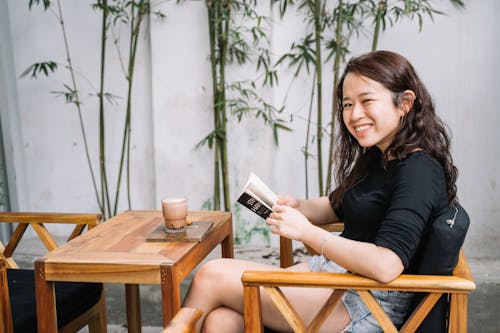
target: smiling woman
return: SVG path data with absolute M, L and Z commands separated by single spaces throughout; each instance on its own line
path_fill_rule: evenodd
M 339 146 L 336 157 L 338 187 L 327 197 L 305 200 L 300 200 L 290 195 L 280 195 L 266 221 L 272 233 L 303 243 L 322 255 L 313 256 L 310 261 L 283 269 L 288 271 L 345 273 L 348 271 L 384 283 L 392 281 L 403 273 L 418 274 L 423 263 L 424 252 L 435 221 L 456 203 L 456 172 L 449 149 L 449 138 L 440 119 L 436 116 L 430 96 L 407 59 L 396 53 L 385 51 L 376 51 L 354 58 L 348 63 L 337 88 L 339 111 L 337 121 L 340 127 Z M 272 266 L 239 260 L 222 259 L 208 262 L 196 273 L 184 305 L 204 311 L 198 329 L 207 332 L 243 332 L 243 289 L 240 275 L 246 270 L 277 270 Z M 320 332 L 381 332 L 379 325 L 356 291 L 348 290 L 340 303 L 325 320 Z M 317 288 L 312 292 L 297 288 L 282 290 L 292 306 L 308 324 L 313 320 L 316 311 L 329 297 L 331 290 Z M 379 290 L 372 293 L 395 326 L 401 326 L 416 296 L 410 292 L 392 291 L 388 294 Z M 289 331 L 290 327 L 272 301 L 272 295 L 261 293 L 263 323 L 268 327 L 280 331 Z M 341 235 L 332 234 L 319 226 L 337 221 L 344 221 L 344 230 Z M 458 255 L 459 248 L 446 244 L 447 248 Z

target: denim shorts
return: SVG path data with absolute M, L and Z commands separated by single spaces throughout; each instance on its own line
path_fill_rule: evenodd
M 347 290 L 342 299 L 345 307 L 350 315 L 351 321 L 342 333 L 378 333 L 382 331 L 378 323 L 366 306 L 356 291 L 352 290 Z M 396 327 L 401 326 L 404 322 L 413 299 L 414 293 L 385 290 L 375 290 L 371 292 Z M 317 272 L 345 273 L 348 271 L 332 261 L 321 256 L 312 256 L 309 263 L 312 271 Z

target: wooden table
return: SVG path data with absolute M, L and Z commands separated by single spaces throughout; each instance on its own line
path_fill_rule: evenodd
M 234 257 L 233 247 L 232 218 L 230 212 L 196 211 L 189 212 L 188 217 L 195 221 L 212 221 L 213 225 L 202 241 L 183 241 L 151 242 L 147 241 L 148 236 L 163 223 L 161 211 L 127 211 L 112 218 L 39 259 L 35 261 L 38 323 L 38 332 L 57 332 L 54 290 L 54 281 L 69 281 L 115 283 L 122 283 L 126 285 L 128 332 L 141 332 L 139 293 L 139 284 L 161 284 L 163 321 L 164 327 L 181 307 L 180 290 L 180 282 L 220 243 L 223 257 Z

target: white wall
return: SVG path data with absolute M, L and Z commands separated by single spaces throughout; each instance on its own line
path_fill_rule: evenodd
M 446 1 L 436 2 L 448 16 L 435 16 L 434 24 L 426 18 L 422 32 L 418 32 L 416 22 L 400 24 L 382 34 L 378 49 L 389 49 L 403 54 L 410 59 L 433 95 L 439 112 L 452 129 L 454 157 L 460 172 L 458 184 L 460 199 L 471 215 L 472 223 L 466 245 L 467 254 L 473 257 L 499 257 L 498 244 L 500 231 L 497 182 L 500 150 L 495 129 L 500 119 L 493 100 L 497 93 L 496 80 L 500 75 L 496 60 L 500 58 L 500 23 L 494 16 L 500 12 L 500 2 L 493 0 L 469 0 L 465 10 L 457 10 Z M 161 197 L 174 194 L 187 194 L 192 209 L 197 209 L 211 196 L 213 171 L 212 152 L 207 149 L 195 150 L 194 146 L 212 129 L 211 86 L 208 47 L 207 18 L 204 1 L 189 1 L 177 6 L 176 1 L 166 1 L 158 7 L 168 16 L 163 22 L 153 17 L 141 36 L 134 94 L 132 172 L 133 209 L 158 209 Z M 77 115 L 75 109 L 49 93 L 70 79 L 61 66 L 51 79 L 17 80 L 20 125 L 22 134 L 22 151 L 24 155 L 29 195 L 28 209 L 34 211 L 98 211 L 83 150 Z M 249 172 L 253 170 L 278 191 L 304 196 L 304 163 L 301 151 L 305 141 L 305 118 L 307 114 L 312 78 L 304 75 L 292 81 L 292 71 L 282 67 L 279 87 L 260 91 L 276 105 L 286 104 L 286 118 L 293 114 L 292 133 L 281 132 L 279 148 L 274 145 L 271 131 L 256 120 L 247 120 L 241 125 L 232 118 L 229 131 L 230 177 L 233 202 Z M 64 62 L 64 51 L 59 27 L 51 14 L 36 8 L 29 13 L 25 1 L 6 0 L 8 5 L 16 78 L 32 62 L 53 59 Z M 100 16 L 90 8 L 91 1 L 63 2 L 74 64 L 98 87 Z M 303 19 L 298 13 L 289 12 L 283 21 L 279 20 L 277 10 L 261 8 L 276 17 L 272 32 L 273 49 L 276 57 L 288 50 L 290 43 L 304 34 Z M 109 132 L 107 144 L 111 174 L 116 174 L 118 151 L 125 100 L 109 110 L 106 116 Z M 93 161 L 97 163 L 97 102 L 94 97 L 85 100 L 84 115 Z M 116 55 L 109 45 L 108 67 L 109 90 L 115 94 L 125 97 L 125 88 Z M 330 64 L 325 69 L 325 118 L 331 104 Z M 370 49 L 370 38 L 361 37 L 350 45 L 354 55 Z M 242 211 L 235 216 L 236 223 L 248 226 L 260 222 Z M 310 161 L 310 193 L 316 193 L 316 164 Z M 229 75 L 235 78 L 241 76 L 254 77 L 254 68 L 247 67 L 243 72 L 232 69 Z M 90 86 L 81 80 L 83 90 L 91 92 Z M 127 207 L 122 199 L 121 211 Z

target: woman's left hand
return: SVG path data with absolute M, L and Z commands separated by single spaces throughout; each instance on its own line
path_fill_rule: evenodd
M 272 207 L 273 211 L 266 220 L 266 224 L 271 225 L 271 232 L 290 239 L 301 241 L 304 234 L 312 225 L 308 219 L 297 209 L 289 206 L 276 204 Z

